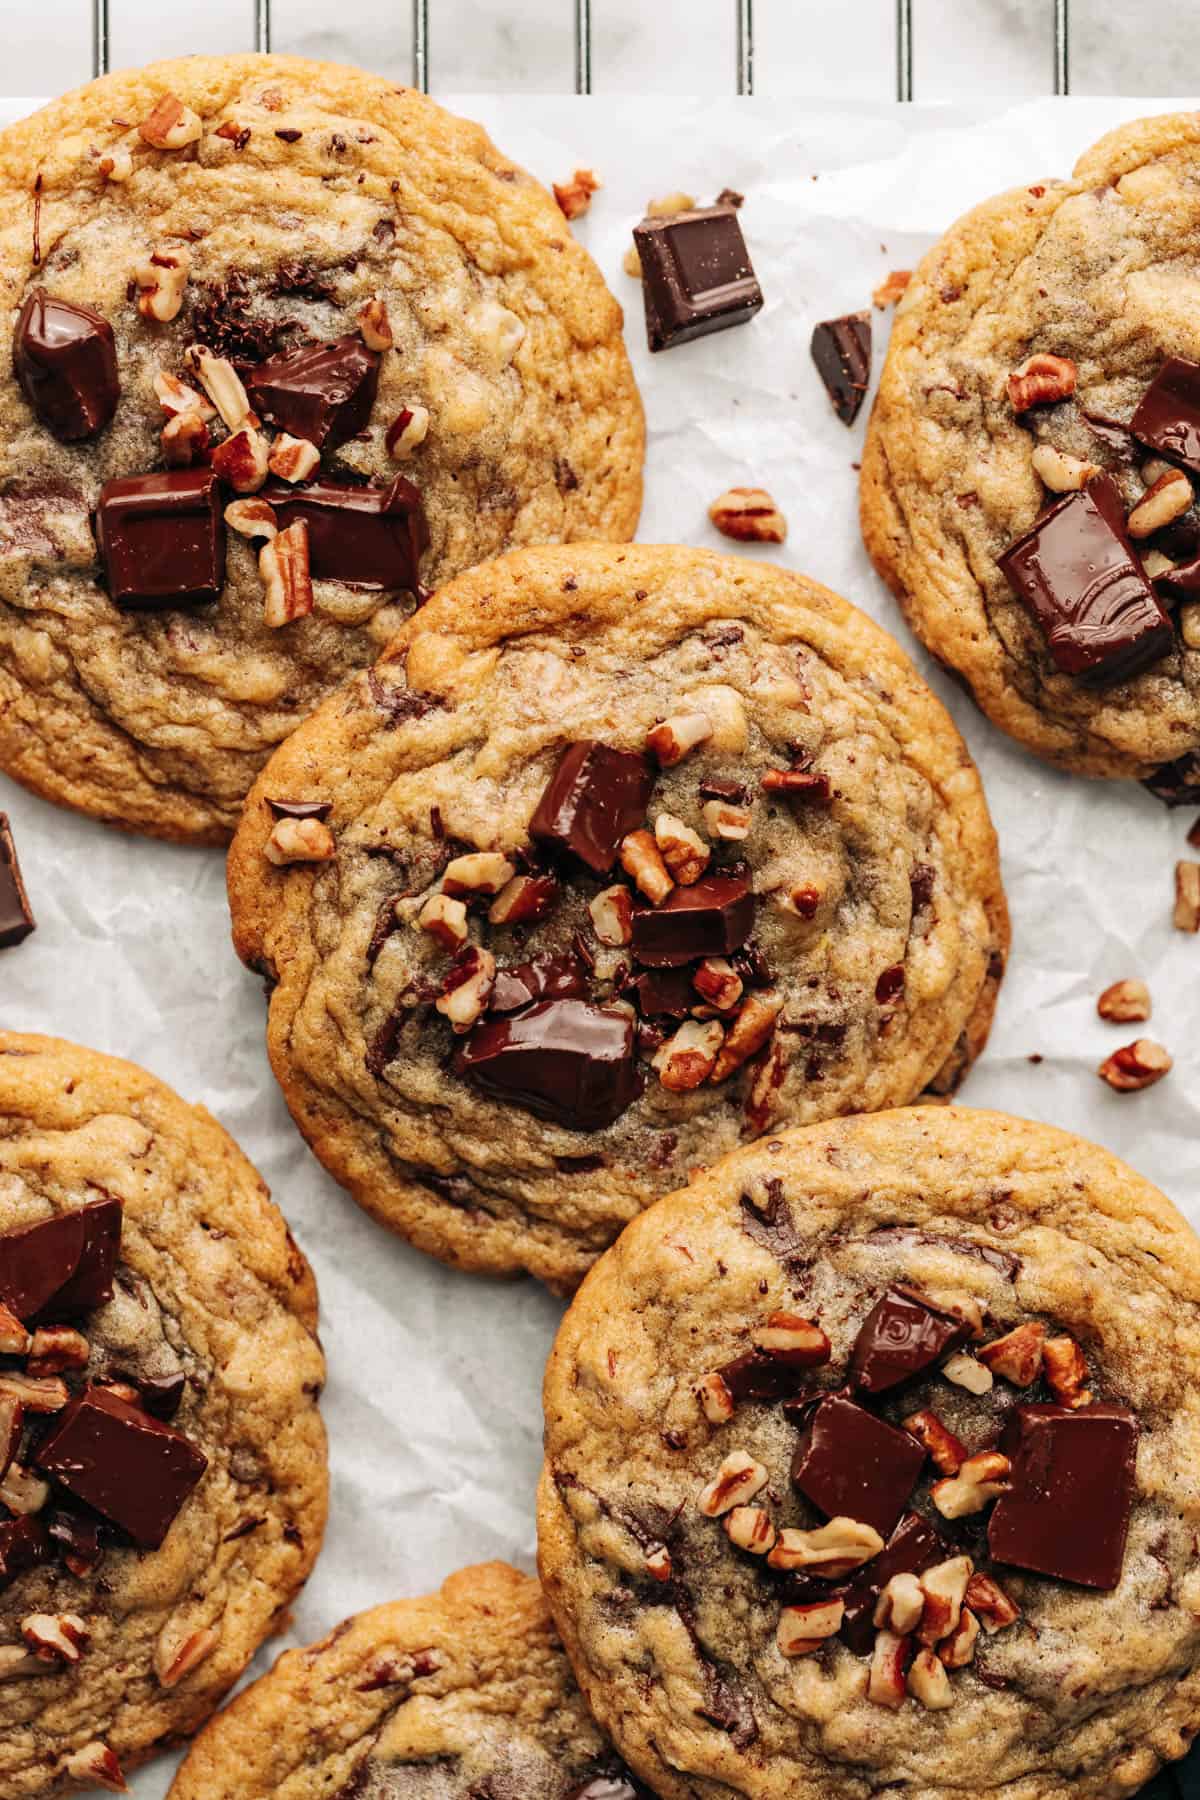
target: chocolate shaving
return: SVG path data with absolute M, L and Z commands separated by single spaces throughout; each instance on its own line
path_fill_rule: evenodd
M 749 1194 L 743 1193 L 740 1198 L 742 1230 L 752 1239 L 770 1251 L 782 1265 L 789 1266 L 803 1257 L 806 1246 L 797 1228 L 791 1211 L 784 1197 L 782 1181 L 778 1178 L 771 1178 L 765 1183 L 769 1197 L 765 1206 L 757 1206 Z
M 418 693 L 409 688 L 395 685 L 385 686 L 376 669 L 372 668 L 367 675 L 367 681 L 373 702 L 386 716 L 385 730 L 392 730 L 413 719 L 420 719 L 431 711 L 444 706 L 444 702 L 439 698 Z

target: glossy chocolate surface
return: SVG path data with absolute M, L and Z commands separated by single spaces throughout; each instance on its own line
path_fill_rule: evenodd
M 41 1520 L 35 1515 L 21 1515 L 0 1522 L 0 1590 L 21 1575 L 49 1560 L 52 1554 L 51 1541 Z
M 252 406 L 271 424 L 324 450 L 338 446 L 367 427 L 378 387 L 380 358 L 356 333 L 331 341 L 273 355 L 246 376 L 245 387 Z
M 775 1401 L 788 1399 L 796 1395 L 806 1384 L 805 1366 L 789 1362 L 782 1358 L 751 1351 L 720 1367 L 718 1371 L 733 1397 L 740 1400 Z
M 612 1123 L 640 1093 L 641 1078 L 635 1059 L 634 1021 L 627 1013 L 607 1010 L 577 998 L 542 1001 L 517 1014 L 483 1022 L 456 1048 L 453 1068 L 491 1098 L 521 1105 L 538 1116 L 571 1129 L 594 1132 Z
M 859 413 L 869 385 L 871 363 L 872 325 L 869 312 L 859 312 L 819 323 L 814 328 L 811 341 L 811 355 L 837 415 L 846 425 L 852 424 Z
M 1130 423 L 1130 432 L 1141 442 L 1200 475 L 1200 364 L 1173 356 L 1164 362 L 1143 395 Z
M 745 945 L 755 924 L 755 901 L 747 872 L 708 874 L 690 886 L 676 886 L 659 907 L 635 906 L 632 923 L 632 949 L 637 962 L 654 967 L 677 966 L 697 958 L 725 956 Z
M 335 580 L 366 589 L 406 589 L 414 592 L 419 586 L 419 559 L 429 544 L 428 527 L 419 490 L 403 476 L 396 476 L 387 487 L 320 480 L 297 486 L 278 481 L 268 481 L 259 494 L 273 506 L 283 528 L 302 518 L 308 527 L 310 570 L 313 578 Z
M 224 579 L 226 538 L 219 485 L 211 469 L 200 467 L 114 478 L 101 487 L 95 517 L 95 531 L 110 599 L 120 608 L 159 608 L 213 601 L 219 597 Z
M 827 1516 L 846 1516 L 870 1525 L 886 1537 L 901 1518 L 925 1460 L 925 1450 L 912 1436 L 889 1425 L 847 1397 L 833 1393 L 813 1408 L 793 1459 L 791 1477 L 794 1486 Z
M 588 990 L 587 971 L 581 959 L 570 952 L 557 954 L 543 953 L 523 963 L 498 968 L 488 1006 L 492 1013 L 511 1013 L 539 1000 L 565 998 L 585 998 Z
M 729 206 L 719 206 L 658 218 L 646 218 L 633 229 L 641 265 L 647 337 L 652 352 L 748 321 L 762 308 L 763 296 L 748 255 L 736 209 Z
M 124 1531 L 140 1548 L 153 1549 L 160 1547 L 176 1515 L 207 1469 L 207 1459 L 187 1438 L 140 1408 L 133 1407 L 102 1389 L 89 1385 L 56 1417 L 52 1431 L 35 1454 L 36 1465 L 79 1499 Z
M 622 751 L 591 740 L 579 740 L 568 745 L 536 807 L 528 828 L 533 839 L 583 865 L 595 874 L 606 874 L 613 868 L 622 838 L 645 823 L 646 809 L 654 783 L 654 770 L 648 758 L 638 753 Z
M 1096 1403 L 1073 1411 L 1056 1405 L 1032 1404 L 1017 1407 L 1000 1446 L 1012 1460 L 1011 1489 L 997 1500 L 989 1519 L 988 1540 L 991 1555 L 999 1562 L 1096 1589 L 1109 1590 L 1119 1583 L 1134 1492 L 1138 1428 L 1136 1417 L 1126 1406 Z
M 0 813 L 0 948 L 11 948 L 23 941 L 35 928 L 35 922 L 22 876 L 9 819 L 6 814 Z
M 911 1292 L 895 1288 L 884 1295 L 867 1316 L 859 1330 L 851 1352 L 850 1378 L 854 1386 L 870 1396 L 882 1393 L 922 1371 L 967 1339 L 967 1327 L 959 1320 L 942 1313 Z
M 38 288 L 25 300 L 14 334 L 13 367 L 20 388 L 40 422 L 62 441 L 76 441 L 94 436 L 108 424 L 116 408 L 120 389 L 114 334 L 108 321 L 91 308 L 55 298 Z
M 119 1200 L 104 1199 L 0 1236 L 0 1298 L 23 1323 L 63 1321 L 86 1313 L 111 1299 L 124 1215 Z
M 918 1513 L 905 1514 L 892 1533 L 882 1552 L 855 1575 L 845 1588 L 843 1620 L 839 1635 L 856 1654 L 867 1655 L 873 1649 L 875 1634 L 873 1614 L 880 1593 L 895 1574 L 919 1573 L 954 1554 L 953 1547 L 935 1526 Z

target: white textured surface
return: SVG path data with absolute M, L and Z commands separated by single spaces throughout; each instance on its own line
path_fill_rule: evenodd
M 1097 135 L 1140 109 L 1134 102 L 1038 102 L 964 110 L 813 104 L 676 101 L 590 103 L 491 96 L 463 102 L 509 152 L 547 180 L 592 163 L 607 182 L 580 232 L 629 310 L 631 346 L 651 423 L 644 537 L 720 545 L 706 521 L 706 503 L 732 482 L 768 483 L 791 522 L 789 544 L 777 555 L 849 596 L 900 635 L 953 711 L 982 769 L 1002 844 L 1016 940 L 991 1046 L 963 1098 L 1079 1130 L 1129 1158 L 1200 1221 L 1200 941 L 1171 930 L 1172 868 L 1187 826 L 1138 789 L 1070 780 L 1045 769 L 1004 740 L 913 644 L 867 563 L 856 533 L 854 466 L 866 417 L 849 433 L 832 417 L 807 356 L 813 321 L 863 304 L 886 269 L 907 266 L 958 210 L 1004 186 L 1064 170 Z M 324 1406 L 332 1443 L 333 1507 L 326 1549 L 296 1611 L 290 1642 L 310 1641 L 352 1609 L 431 1586 L 459 1564 L 498 1554 L 532 1566 L 532 1506 L 540 1443 L 539 1378 L 560 1306 L 532 1286 L 456 1277 L 381 1232 L 324 1176 L 291 1127 L 265 1061 L 261 989 L 230 951 L 221 855 L 141 842 L 58 812 L 0 780 L 0 806 L 10 811 L 40 927 L 0 968 L 6 1025 L 57 1032 L 142 1063 L 215 1111 L 262 1170 L 318 1272 L 331 1381 Z M 727 184 L 745 190 L 744 226 L 767 300 L 753 324 L 652 358 L 645 351 L 638 287 L 619 271 L 629 227 L 650 193 L 682 187 L 707 197 Z M 1099 1058 L 1135 1033 L 1099 1023 L 1094 997 L 1114 977 L 1137 973 L 1149 980 L 1157 1008 L 1151 1029 L 1178 1057 L 1173 1076 L 1149 1093 L 1118 1098 L 1095 1078 Z M 162 1800 L 170 1773 L 162 1762 L 133 1783 L 139 1800 Z M 876 312 L 876 365 L 887 320 Z

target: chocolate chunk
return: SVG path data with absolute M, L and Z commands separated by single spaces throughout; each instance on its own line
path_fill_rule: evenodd
M 588 991 L 586 969 L 578 957 L 569 952 L 560 954 L 544 953 L 521 964 L 498 968 L 489 1002 L 489 1011 L 497 1013 L 512 1013 L 536 1001 L 566 998 L 585 998 Z
M 859 1330 L 850 1355 L 850 1378 L 854 1386 L 871 1395 L 880 1394 L 926 1369 L 948 1352 L 965 1341 L 969 1330 L 961 1320 L 940 1311 L 912 1291 L 897 1288 L 889 1290 L 870 1311 Z
M 327 818 L 332 810 L 333 801 L 292 801 L 268 797 L 265 802 L 275 818 L 307 819 L 312 818 L 323 820 Z
M 8 817 L 0 812 L 0 948 L 14 947 L 25 939 L 35 928 L 35 922 L 24 884 Z
M 843 1596 L 845 1609 L 839 1634 L 855 1654 L 868 1655 L 873 1648 L 875 1632 L 873 1617 L 878 1595 L 895 1574 L 919 1573 L 954 1554 L 949 1541 L 926 1519 L 913 1512 L 902 1517 L 881 1553 L 862 1569 L 859 1577 L 849 1583 Z
M 719 206 L 658 218 L 646 218 L 633 229 L 640 261 L 648 343 L 653 352 L 746 322 L 762 308 L 763 296 L 751 264 L 735 208 Z
M 376 396 L 381 358 L 355 334 L 281 353 L 260 364 L 246 378 L 246 390 L 252 406 L 273 425 L 322 449 L 336 447 L 366 428 Z
M 631 984 L 630 990 L 634 995 L 636 1004 L 644 1017 L 668 1017 L 682 1019 L 690 1016 L 693 1007 L 699 1003 L 700 998 L 694 985 L 694 970 L 686 966 L 658 969 L 639 974 Z
M 48 1561 L 53 1553 L 50 1540 L 43 1525 L 35 1515 L 24 1515 L 0 1522 L 0 1590 L 22 1574 Z
M 23 394 L 41 423 L 63 442 L 93 437 L 113 418 L 120 390 L 114 335 L 110 323 L 91 308 L 52 297 L 40 288 L 28 297 L 17 320 L 13 356 L 14 372 Z
M 1102 474 L 1054 504 L 998 558 L 1000 569 L 1045 634 L 1052 661 L 1064 672 L 1096 683 L 1125 679 L 1168 652 L 1175 642 L 1172 625 L 1128 540 L 1120 494 L 1111 477 Z
M 774 1402 L 792 1397 L 804 1386 L 805 1370 L 783 1359 L 751 1351 L 718 1368 L 718 1372 L 735 1399 Z
M 1171 356 L 1162 365 L 1143 395 L 1130 423 L 1130 431 L 1138 440 L 1200 475 L 1200 364 Z
M 120 1201 L 105 1198 L 0 1236 L 0 1298 L 22 1322 L 63 1320 L 83 1315 L 111 1299 L 124 1215 Z
M 102 1560 L 101 1523 L 99 1518 L 56 1506 L 46 1519 L 46 1529 L 61 1558 L 73 1574 L 80 1576 L 94 1572 Z
M 574 1130 L 593 1131 L 609 1126 L 639 1094 L 642 1081 L 635 1061 L 633 1020 L 628 1014 L 604 1009 L 574 998 L 543 1001 L 511 1017 L 489 1020 L 477 1026 L 456 1050 L 452 1067 L 490 1097 L 519 1105 L 541 1117 Z
M 872 325 L 869 312 L 865 311 L 818 323 L 814 328 L 811 341 L 811 355 L 831 400 L 835 413 L 847 425 L 852 424 L 859 413 L 869 385 L 872 341 Z
M 1053 1404 L 1018 1405 L 1003 1434 L 1002 1449 L 1012 1460 L 1011 1489 L 996 1502 L 987 1527 L 989 1550 L 997 1561 L 1095 1589 L 1111 1589 L 1119 1584 L 1134 1490 L 1138 1426 L 1131 1409 L 1114 1404 L 1094 1404 L 1073 1411 Z
M 890 1533 L 901 1516 L 925 1460 L 925 1449 L 907 1432 L 896 1429 L 845 1396 L 833 1394 L 815 1406 L 792 1461 L 792 1483 L 827 1516 L 846 1516 L 870 1525 L 884 1535 Z
M 314 578 L 334 580 L 361 588 L 418 590 L 420 557 L 429 545 L 428 527 L 419 490 L 403 476 L 396 476 L 387 487 L 320 480 L 299 486 L 269 480 L 259 494 L 274 507 L 282 528 L 301 518 L 308 526 L 310 572 Z
M 114 478 L 101 487 L 95 518 L 96 536 L 109 594 L 115 605 L 126 608 L 157 608 L 217 600 L 223 586 L 225 562 L 225 527 L 217 480 L 211 469 L 202 467 Z
M 1200 752 L 1189 752 L 1172 762 L 1161 765 L 1142 784 L 1157 798 L 1169 807 L 1200 804 Z
M 784 1195 L 782 1183 L 777 1177 L 766 1182 L 767 1200 L 761 1204 L 748 1194 L 743 1193 L 740 1198 L 741 1227 L 745 1234 L 768 1250 L 785 1266 L 797 1264 L 807 1246 Z
M 867 1234 L 866 1241 L 872 1245 L 885 1244 L 906 1248 L 912 1246 L 941 1247 L 960 1255 L 968 1256 L 983 1261 L 1005 1276 L 1010 1281 L 1014 1281 L 1022 1266 L 1020 1258 L 1011 1252 L 1000 1250 L 983 1242 L 927 1232 L 905 1225 L 879 1226 Z
M 690 886 L 676 886 L 659 908 L 635 907 L 632 919 L 632 949 L 637 962 L 653 967 L 673 967 L 702 957 L 725 956 L 745 945 L 755 924 L 755 901 L 747 872 L 709 874 Z
M 162 1377 L 136 1376 L 123 1371 L 114 1371 L 109 1378 L 126 1382 L 137 1390 L 141 1407 L 157 1419 L 171 1420 L 178 1412 L 186 1387 L 186 1378 L 182 1372 Z
M 207 1457 L 181 1433 L 100 1388 L 89 1385 L 57 1417 L 51 1434 L 35 1453 L 35 1464 L 74 1495 L 123 1530 L 141 1548 L 159 1548 L 176 1516 L 207 1468 Z
M 533 813 L 529 829 L 533 839 L 567 855 L 597 875 L 612 870 L 622 838 L 645 822 L 646 809 L 654 783 L 654 773 L 648 758 L 638 753 L 622 751 L 592 740 L 571 742 L 562 756 Z

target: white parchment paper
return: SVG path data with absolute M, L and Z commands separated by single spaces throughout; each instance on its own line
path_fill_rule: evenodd
M 851 432 L 835 420 L 808 357 L 813 322 L 863 305 L 888 269 L 909 267 L 957 213 L 1001 188 L 1068 172 L 1076 156 L 1107 129 L 1157 107 L 1152 101 L 1039 101 L 985 110 L 783 102 L 485 95 L 448 103 L 484 122 L 503 149 L 548 182 L 592 165 L 606 184 L 577 228 L 623 303 L 650 427 L 643 539 L 729 547 L 708 526 L 707 503 L 730 484 L 767 485 L 790 521 L 789 542 L 774 555 L 845 594 L 896 633 L 954 714 L 981 768 L 1001 842 L 1014 926 L 1013 953 L 990 1046 L 962 1097 L 1092 1136 L 1136 1165 L 1200 1223 L 1200 940 L 1172 929 L 1173 869 L 1192 815 L 1169 812 L 1137 786 L 1091 783 L 1053 773 L 1001 737 L 912 640 L 858 542 L 855 471 L 867 410 Z M 56 1033 L 141 1063 L 214 1112 L 260 1168 L 318 1274 L 330 1378 L 323 1409 L 331 1437 L 332 1511 L 326 1546 L 287 1635 L 261 1653 L 256 1673 L 286 1644 L 308 1642 L 353 1610 L 432 1587 L 458 1565 L 496 1555 L 533 1568 L 532 1502 L 539 1459 L 541 1370 L 562 1307 L 530 1282 L 506 1284 L 452 1274 L 373 1225 L 318 1167 L 291 1124 L 266 1063 L 261 984 L 238 964 L 229 943 L 222 856 L 129 838 L 41 803 L 0 777 L 0 807 L 10 812 L 39 927 L 23 946 L 0 957 L 0 1018 L 7 1027 Z M 746 193 L 742 221 L 767 304 L 753 324 L 650 358 L 645 347 L 639 286 L 620 271 L 631 225 L 651 196 L 682 189 L 706 201 L 727 185 Z M 1094 1075 L 1100 1058 L 1136 1032 L 1098 1021 L 1094 998 L 1113 978 L 1142 975 L 1155 998 L 1151 1031 L 1176 1057 L 1170 1078 L 1146 1093 L 1117 1097 Z M 137 1800 L 162 1800 L 173 1765 L 167 1758 L 134 1779 Z M 0 102 L 0 123 L 21 116 L 34 102 Z M 875 312 L 876 367 L 891 316 Z

